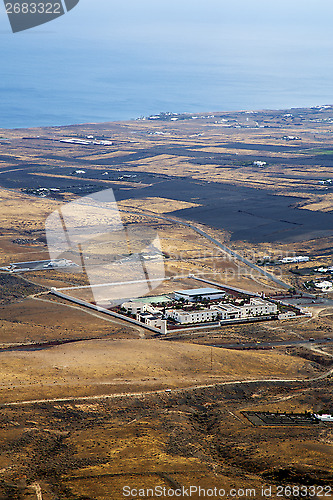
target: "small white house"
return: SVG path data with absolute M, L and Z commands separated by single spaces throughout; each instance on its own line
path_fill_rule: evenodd
M 309 261 L 309 257 L 305 256 L 296 256 L 294 257 L 286 257 L 280 260 L 279 262 L 283 264 L 294 263 L 298 263 L 307 262 Z
M 323 291 L 331 291 L 333 288 L 333 283 L 329 281 L 321 281 L 323 282 L 315 283 L 315 287 Z
M 322 415 L 316 414 L 313 415 L 319 420 L 323 422 L 332 422 L 333 424 L 333 415 L 329 414 L 324 414 Z
M 152 314 L 148 312 L 144 312 L 142 313 L 138 313 L 136 316 L 136 320 L 141 322 L 148 326 L 150 326 L 161 330 L 161 333 L 166 334 L 167 332 L 167 320 L 163 319 L 161 314 Z

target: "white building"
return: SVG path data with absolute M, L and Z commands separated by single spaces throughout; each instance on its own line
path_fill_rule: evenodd
M 230 304 L 220 304 L 212 305 L 209 309 L 205 309 L 194 311 L 187 311 L 183 309 L 172 309 L 166 310 L 165 315 L 170 318 L 181 324 L 191 324 L 205 322 L 212 322 L 218 320 L 223 321 L 249 319 L 260 316 L 270 316 L 278 314 L 278 308 L 276 304 L 257 298 L 251 298 L 250 303 L 243 306 L 237 306 Z
M 293 257 L 286 257 L 280 260 L 279 262 L 283 264 L 294 263 L 308 262 L 309 261 L 309 257 L 305 256 L 297 256 Z
M 333 273 L 333 266 L 331 266 L 326 268 L 322 267 L 321 267 L 317 269 L 315 269 L 316 272 L 325 273 Z
M 320 415 L 318 414 L 314 414 L 315 417 L 319 420 L 323 422 L 333 422 L 333 415 L 329 414 Z
M 287 311 L 283 313 L 281 313 L 278 315 L 278 319 L 280 320 L 285 320 L 293 318 L 296 318 L 296 313 L 292 311 Z
M 277 305 L 271 302 L 258 298 L 251 298 L 249 303 L 242 306 L 236 306 L 229 304 L 220 304 L 211 306 L 211 308 L 218 311 L 221 320 L 243 319 L 247 319 L 259 316 L 269 316 L 278 314 L 278 309 Z
M 243 306 L 241 306 L 242 312 L 242 318 L 246 318 L 258 316 L 265 316 L 274 315 L 278 313 L 278 308 L 276 304 L 259 298 L 250 298 L 250 304 L 246 304 Z
M 148 312 L 144 312 L 142 313 L 138 313 L 136 316 L 136 320 L 141 322 L 148 326 L 150 326 L 161 330 L 161 333 L 166 334 L 167 332 L 167 320 L 166 320 L 162 318 L 162 314 L 151 314 Z
M 217 311 L 219 315 L 219 319 L 224 320 L 242 319 L 242 311 L 241 307 L 232 305 L 230 304 L 220 304 L 215 306 L 211 306 L 212 309 Z
M 137 314 L 142 312 L 146 312 L 150 306 L 146 303 L 137 301 L 128 301 L 130 302 L 125 302 L 121 304 L 121 307 L 125 309 L 126 311 L 136 315 Z M 149 311 L 152 312 L 154 311 Z
M 333 283 L 329 281 L 321 281 L 323 282 L 315 283 L 315 287 L 323 291 L 331 291 L 333 287 Z
M 224 298 L 226 294 L 223 290 L 212 288 L 196 288 L 198 289 L 179 290 L 174 292 L 174 296 L 177 301 L 182 299 L 187 300 L 192 302 L 202 299 L 200 300 L 206 299 L 211 300 Z
M 210 309 L 206 309 L 194 311 L 186 311 L 182 309 L 179 310 L 175 309 L 170 309 L 165 312 L 166 316 L 173 319 L 177 322 L 181 324 L 189 324 L 205 322 L 209 322 L 216 321 L 219 315 L 218 311 Z

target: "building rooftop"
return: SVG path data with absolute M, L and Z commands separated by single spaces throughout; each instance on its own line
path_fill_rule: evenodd
M 214 294 L 218 293 L 225 294 L 224 290 L 212 288 L 197 288 L 195 289 L 179 290 L 175 290 L 174 294 L 175 293 L 193 296 L 200 295 Z
M 240 309 L 240 307 L 239 306 L 235 306 L 231 304 L 220 304 L 216 306 L 214 306 L 214 309 L 218 310 L 222 310 L 231 312 L 234 311 L 239 311 Z
M 171 312 L 175 312 L 180 314 L 181 315 L 199 314 L 204 313 L 214 313 L 217 311 L 214 309 L 203 309 L 193 310 L 175 309 L 166 309 L 166 313 Z

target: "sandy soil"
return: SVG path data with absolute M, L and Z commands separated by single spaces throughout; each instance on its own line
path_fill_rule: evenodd
M 213 383 L 220 381 L 285 378 L 303 378 L 315 373 L 308 361 L 279 354 L 263 352 L 246 352 L 232 351 L 198 345 L 175 343 L 156 340 L 94 340 L 29 352 L 6 352 L 0 354 L 0 368 L 1 378 L 0 393 L 4 402 L 16 399 L 39 399 L 49 397 L 59 397 L 126 392 L 149 389 L 172 388 Z

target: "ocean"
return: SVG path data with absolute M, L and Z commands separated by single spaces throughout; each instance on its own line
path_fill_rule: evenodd
M 1 68 L 0 91 L 0 128 L 67 125 L 77 123 L 114 121 L 133 119 L 163 111 L 195 113 L 232 110 L 281 109 L 329 104 L 333 104 L 333 38 L 330 34 L 333 15 L 333 4 L 324 0 L 265 2 L 261 0 L 236 0 L 231 4 L 223 0 L 208 0 L 204 4 L 196 0 L 125 1 L 121 3 L 108 0 L 81 0 L 78 6 L 64 16 L 43 26 L 20 33 L 12 34 L 4 8 L 0 13 L 0 56 Z

